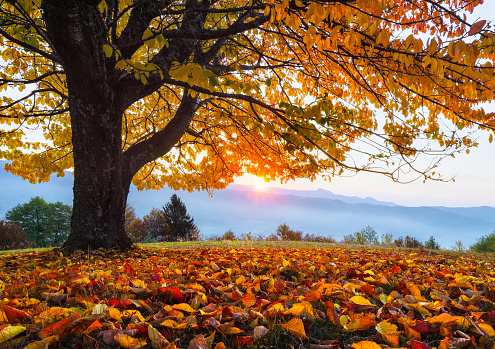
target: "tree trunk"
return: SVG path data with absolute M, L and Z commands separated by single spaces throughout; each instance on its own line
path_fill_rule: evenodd
M 70 98 L 74 165 L 73 212 L 71 223 L 71 232 L 63 247 L 65 253 L 69 254 L 77 250 L 84 250 L 102 248 L 108 249 L 115 248 L 123 250 L 131 248 L 133 244 L 127 235 L 124 228 L 126 202 L 132 176 L 123 170 L 121 142 L 121 114 L 111 108 L 111 98 L 101 98 L 93 103 L 89 103 L 73 97 L 74 93 Z

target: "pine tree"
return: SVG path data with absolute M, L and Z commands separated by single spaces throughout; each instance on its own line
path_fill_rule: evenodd
M 185 205 L 175 193 L 170 197 L 170 202 L 163 207 L 163 211 L 167 226 L 168 229 L 165 229 L 163 237 L 166 241 L 193 240 L 197 240 L 199 236 L 199 231 L 194 222 L 194 220 L 188 213 Z

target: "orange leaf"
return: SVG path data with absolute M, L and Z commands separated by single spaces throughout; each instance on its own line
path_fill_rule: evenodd
M 226 347 L 224 343 L 222 342 L 221 342 L 217 344 L 216 345 L 214 348 L 215 349 L 226 349 Z
M 357 317 L 346 323 L 344 327 L 348 330 L 353 330 L 351 331 L 360 330 L 367 330 L 371 327 L 376 325 L 376 324 L 375 320 L 370 317 L 366 315 L 367 316 Z
M 60 336 L 62 335 L 67 327 L 73 320 L 74 319 L 68 318 L 52 323 L 39 332 L 38 335 L 40 338 L 44 339 L 55 335 Z
M 471 25 L 470 31 L 469 29 L 468 34 L 468 36 L 474 35 L 478 33 L 482 30 L 485 25 L 487 21 L 485 20 L 481 20 Z
M 282 326 L 282 327 L 291 333 L 295 335 L 301 339 L 305 339 L 306 338 L 306 334 L 302 320 L 299 318 L 292 318 L 288 323 L 280 325 Z

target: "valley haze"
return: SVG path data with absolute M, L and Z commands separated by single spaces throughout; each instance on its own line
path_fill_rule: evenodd
M 220 236 L 230 229 L 238 236 L 251 232 L 253 236 L 274 234 L 280 224 L 285 223 L 293 229 L 316 235 L 331 236 L 339 242 L 345 236 L 368 226 L 374 227 L 378 234 L 390 233 L 396 238 L 407 235 L 415 237 L 423 242 L 433 235 L 442 248 L 451 248 L 458 239 L 467 247 L 475 243 L 477 239 L 495 230 L 495 208 L 486 206 L 478 207 L 459 208 L 436 206 L 406 207 L 369 198 L 350 197 L 336 194 L 322 189 L 314 190 L 292 190 L 276 188 L 267 188 L 262 191 L 257 191 L 249 186 L 234 184 L 223 190 L 215 191 L 210 198 L 207 192 L 176 192 L 195 221 L 203 237 Z M 72 196 L 73 176 L 69 173 L 64 177 L 52 176 L 52 180 L 46 183 L 32 184 L 2 170 L 0 174 L 0 219 L 9 209 L 18 204 L 28 202 L 31 197 L 39 196 L 50 202 L 60 201 L 66 204 L 72 205 Z M 168 188 L 140 192 L 132 185 L 127 202 L 133 206 L 137 215 L 141 218 L 155 208 L 162 208 L 169 200 L 174 191 Z

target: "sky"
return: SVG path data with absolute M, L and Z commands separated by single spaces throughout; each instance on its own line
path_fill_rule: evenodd
M 478 148 L 472 148 L 470 154 L 458 154 L 455 158 L 449 158 L 442 161 L 438 169 L 444 178 L 452 178 L 456 180 L 447 182 L 429 181 L 425 183 L 421 180 L 406 184 L 394 183 L 388 178 L 381 175 L 369 173 L 360 173 L 351 177 L 334 177 L 330 182 L 319 179 L 312 182 L 304 179 L 300 179 L 284 184 L 277 182 L 264 183 L 262 179 L 252 176 L 244 176 L 236 179 L 235 183 L 240 184 L 255 185 L 260 190 L 265 186 L 304 190 L 315 190 L 319 188 L 331 191 L 336 194 L 363 197 L 371 197 L 383 201 L 391 201 L 397 204 L 408 206 L 449 206 L 458 207 L 491 206 L 495 207 L 495 142 L 488 143 L 488 132 L 479 132 L 474 136 L 480 144 Z M 495 23 L 495 0 L 485 0 L 468 19 L 472 24 L 481 18 Z M 486 111 L 495 112 L 495 102 L 484 107 Z

